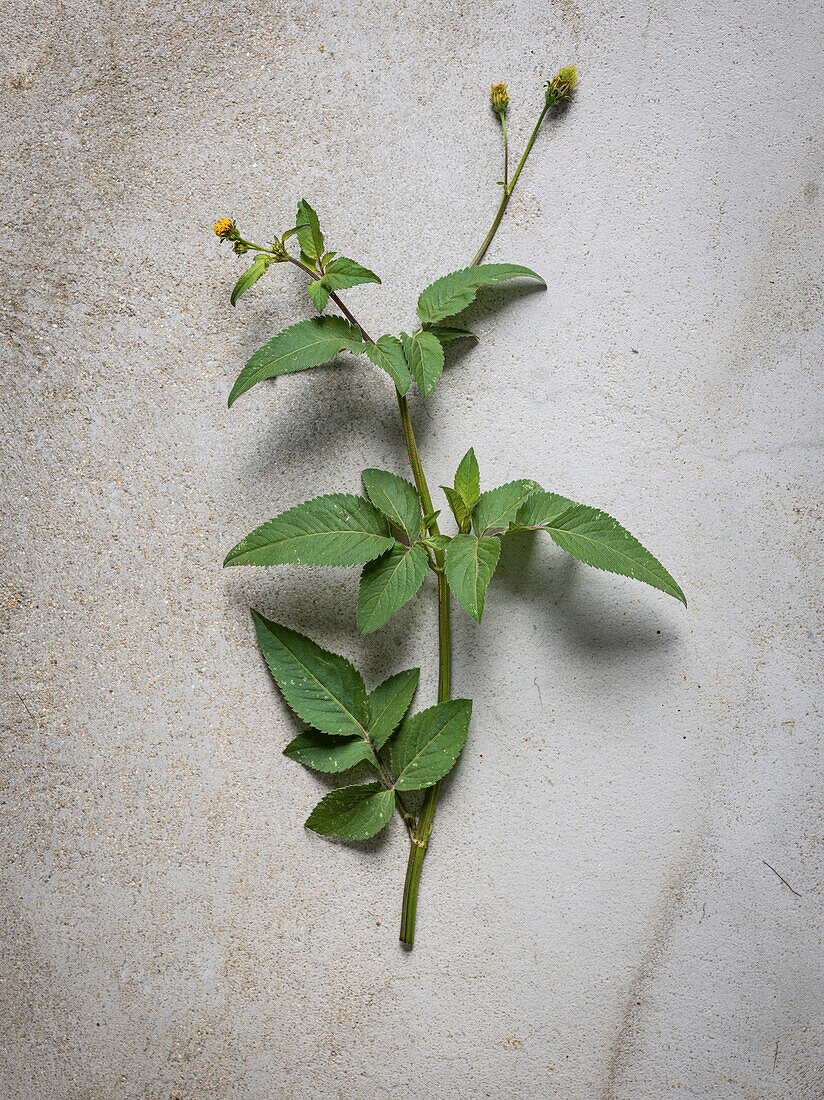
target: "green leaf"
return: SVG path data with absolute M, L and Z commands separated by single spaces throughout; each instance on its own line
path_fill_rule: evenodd
M 612 517 L 596 509 L 578 504 L 574 504 L 559 516 L 542 524 L 541 529 L 546 530 L 560 547 L 584 563 L 603 570 L 640 580 L 678 599 L 686 605 L 686 599 L 680 587 L 658 560 Z
M 318 834 L 351 840 L 363 840 L 374 836 L 386 826 L 394 812 L 394 793 L 377 783 L 339 788 L 325 796 L 314 809 L 305 823 L 306 827 Z
M 410 370 L 422 395 L 426 397 L 431 393 L 441 374 L 444 364 L 444 352 L 440 341 L 430 333 L 420 330 L 411 336 L 401 332 L 401 339 L 405 356 Z
M 537 280 L 546 288 L 546 282 L 531 269 L 515 264 L 484 264 L 456 271 L 437 280 L 423 291 L 419 297 L 417 309 L 418 315 L 424 324 L 432 324 L 458 314 L 472 302 L 479 288 L 485 285 L 492 285 L 518 277 L 525 277 Z
M 326 267 L 322 282 L 329 290 L 338 290 L 350 288 L 365 283 L 373 283 L 380 284 L 381 280 L 375 273 L 347 257 L 340 256 L 330 262 Z
M 556 494 L 542 490 L 538 490 L 528 497 L 519 510 L 515 519 L 510 526 L 511 531 L 536 528 L 557 518 L 573 505 L 572 501 Z
M 370 760 L 371 756 L 368 744 L 362 737 L 332 738 L 315 730 L 310 730 L 300 734 L 290 742 L 283 751 L 284 755 L 314 770 L 327 773 L 336 773 L 345 771 L 366 760 Z
M 532 480 L 522 479 L 498 487 L 480 495 L 473 517 L 473 525 L 477 534 L 482 535 L 492 530 L 507 530 L 511 522 L 515 520 L 520 508 L 536 490 L 540 490 L 540 486 Z
M 418 539 L 421 533 L 422 512 L 419 497 L 413 485 L 405 479 L 389 472 L 371 468 L 363 471 L 362 477 L 367 494 L 373 505 L 381 511 L 390 521 L 396 527 L 406 535 L 410 543 Z
M 253 354 L 241 372 L 230 393 L 228 403 L 230 407 L 238 397 L 263 379 L 316 367 L 326 362 L 344 349 L 358 354 L 364 350 L 359 330 L 340 317 L 330 316 L 304 320 L 283 330 L 266 344 Z
M 420 543 L 437 551 L 445 551 L 453 537 L 441 534 L 434 536 L 428 536 L 422 539 Z
M 238 298 L 264 274 L 270 263 L 274 262 L 274 258 L 263 254 L 259 254 L 248 269 L 239 278 L 231 294 L 230 301 L 232 306 L 235 306 Z
M 369 698 L 371 716 L 369 730 L 369 737 L 375 750 L 379 750 L 391 736 L 406 713 L 418 684 L 420 670 L 416 668 L 404 671 L 389 678 L 371 692 Z
M 312 281 L 306 288 L 318 311 L 322 312 L 326 305 L 331 292 L 352 287 L 366 282 L 381 283 L 380 278 L 372 272 L 353 261 L 344 257 L 340 257 L 329 263 L 321 279 Z
M 394 336 L 384 335 L 379 338 L 375 344 L 365 344 L 362 349 L 373 362 L 391 377 L 400 395 L 405 395 L 408 391 L 412 382 L 412 378 L 401 341 Z
M 320 731 L 334 736 L 356 736 L 365 739 L 370 716 L 368 699 L 363 679 L 349 661 L 320 647 L 309 638 L 270 620 L 252 611 L 258 640 L 267 664 L 286 701 L 299 718 Z
M 466 505 L 471 511 L 478 501 L 480 493 L 479 467 L 473 448 L 470 448 L 459 464 L 455 476 L 454 485 L 455 489 L 462 497 Z
M 447 581 L 454 596 L 475 621 L 480 622 L 483 613 L 485 592 L 493 574 L 500 555 L 500 540 L 492 537 L 477 538 L 470 534 L 459 534 L 453 538 L 445 554 L 445 568 Z
M 365 635 L 379 628 L 417 592 L 425 579 L 428 568 L 428 559 L 425 551 L 419 544 L 409 548 L 397 544 L 388 554 L 366 565 L 362 573 L 358 597 L 357 622 L 359 633 Z
M 400 791 L 422 789 L 433 785 L 449 772 L 456 762 L 466 740 L 472 707 L 471 700 L 456 699 L 440 703 L 433 707 L 406 718 L 391 744 L 391 760 L 396 779 L 395 789 Z
M 462 496 L 455 490 L 447 486 L 440 486 L 446 496 L 451 510 L 462 533 L 468 532 L 471 528 L 471 511 L 467 506 Z
M 465 338 L 478 339 L 474 333 L 467 329 L 459 327 L 440 325 L 430 325 L 426 330 L 434 335 L 443 343 Z
M 306 289 L 313 303 L 318 311 L 322 313 L 328 301 L 330 290 L 324 285 L 323 280 L 314 280 L 307 285 Z
M 314 264 L 318 263 L 324 252 L 324 238 L 320 230 L 318 216 L 305 199 L 301 199 L 298 205 L 296 227 L 302 253 Z
M 348 494 L 329 494 L 297 505 L 253 530 L 230 551 L 223 566 L 251 565 L 268 566 L 288 563 L 342 566 L 366 563 L 393 547 L 395 541 L 390 535 L 385 518 L 364 498 Z

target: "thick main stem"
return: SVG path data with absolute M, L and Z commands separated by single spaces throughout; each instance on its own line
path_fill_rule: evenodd
M 400 936 L 400 942 L 411 948 L 414 941 L 418 888 L 425 854 L 431 832 L 440 787 L 439 783 L 426 791 L 424 803 L 414 836 L 411 840 L 403 897 Z M 451 691 L 451 605 L 450 594 L 443 569 L 438 570 L 439 673 L 438 702 L 448 701 Z
M 400 934 L 400 942 L 409 948 L 413 947 L 419 882 L 427 846 L 431 835 L 440 786 L 439 782 L 427 790 L 415 833 L 410 842 L 410 850 L 404 887 Z M 450 594 L 443 568 L 443 554 L 437 556 L 439 624 L 439 678 L 438 703 L 449 699 L 451 691 L 451 611 Z M 518 179 L 548 109 L 546 105 L 540 115 L 510 182 L 508 180 L 508 139 L 504 123 L 505 153 L 504 192 L 497 212 L 487 234 L 469 266 L 475 266 L 480 263 L 491 243 L 501 222 Z M 432 503 L 427 488 L 424 496 L 420 485 L 426 486 L 405 397 L 398 396 L 404 434 L 416 484 L 426 509 L 432 512 Z M 437 526 L 430 525 L 430 533 L 437 533 Z

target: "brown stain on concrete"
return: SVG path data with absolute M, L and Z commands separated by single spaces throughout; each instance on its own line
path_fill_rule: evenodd
M 661 888 L 658 904 L 650 919 L 648 942 L 635 968 L 621 1007 L 617 1026 L 611 1046 L 605 1082 L 599 1094 L 599 1100 L 621 1100 L 628 1095 L 623 1085 L 625 1071 L 637 1058 L 641 1050 L 643 1039 L 643 1026 L 642 1021 L 647 995 L 655 980 L 657 971 L 666 951 L 674 929 L 686 906 L 691 885 L 695 882 L 702 853 L 702 841 L 699 836 L 686 859 L 674 869 Z

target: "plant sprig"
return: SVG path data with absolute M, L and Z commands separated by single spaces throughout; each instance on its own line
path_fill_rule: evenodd
M 312 770 L 334 774 L 365 767 L 374 777 L 368 782 L 342 787 L 325 796 L 306 819 L 307 827 L 323 835 L 353 841 L 375 836 L 397 811 L 408 831 L 410 850 L 403 898 L 400 941 L 413 945 L 420 873 L 432 829 L 440 782 L 454 766 L 468 738 L 472 701 L 451 698 L 451 597 L 479 624 L 504 539 L 520 531 L 544 531 L 564 552 L 590 566 L 642 581 L 686 603 L 682 590 L 660 562 L 607 513 L 545 489 L 527 477 L 483 491 L 475 449 L 469 449 L 456 470 L 453 485 L 441 487 L 458 531 L 442 534 L 417 445 L 406 397 L 413 385 L 425 399 L 441 381 L 446 342 L 474 338 L 459 317 L 483 287 L 524 278 L 546 287 L 543 277 L 524 265 L 481 262 L 494 237 L 545 117 L 570 105 L 577 82 L 577 70 L 567 66 L 547 82 L 544 103 L 522 155 L 510 177 L 506 85 L 492 85 L 490 102 L 501 123 L 504 149 L 503 195 L 490 229 L 469 265 L 444 275 L 422 290 L 417 302 L 418 328 L 372 338 L 340 297 L 340 291 L 381 280 L 368 268 L 327 248 L 318 215 L 304 198 L 298 204 L 295 224 L 263 246 L 242 238 L 233 219 L 221 218 L 213 229 L 237 254 L 256 253 L 230 294 L 233 306 L 275 264 L 290 263 L 307 277 L 306 290 L 318 314 L 282 330 L 251 356 L 230 391 L 229 405 L 262 380 L 320 366 L 344 351 L 366 357 L 393 382 L 413 481 L 387 470 L 363 470 L 365 496 L 340 491 L 305 501 L 252 530 L 226 555 L 225 566 L 303 564 L 362 566 L 357 605 L 357 628 L 362 635 L 377 630 L 418 593 L 430 570 L 438 579 L 439 691 L 435 705 L 409 714 L 420 673 L 417 668 L 397 673 L 368 693 L 362 676 L 346 658 L 321 648 L 309 638 L 253 612 L 257 635 L 265 660 L 288 705 L 307 727 L 288 744 L 283 753 Z M 424 791 L 421 813 L 414 814 L 405 795 Z M 323 314 L 330 300 L 342 316 Z M 300 254 L 292 254 L 286 244 L 296 238 Z

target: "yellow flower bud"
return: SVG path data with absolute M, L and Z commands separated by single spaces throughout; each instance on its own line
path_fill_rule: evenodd
M 505 83 L 491 84 L 491 101 L 493 109 L 503 118 L 508 105 L 508 97 Z
M 236 239 L 237 235 L 237 231 L 233 219 L 229 218 L 222 218 L 214 223 L 214 231 L 220 240 L 227 240 Z
M 576 66 L 565 66 L 546 84 L 546 100 L 547 106 L 565 105 L 569 103 L 571 99 L 578 80 L 578 74 Z

